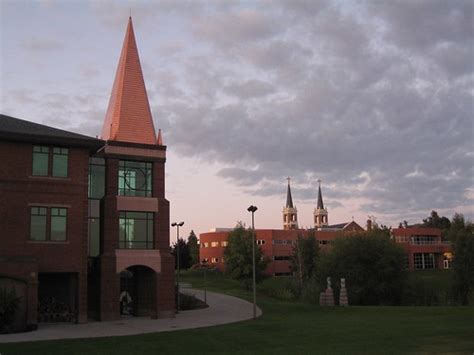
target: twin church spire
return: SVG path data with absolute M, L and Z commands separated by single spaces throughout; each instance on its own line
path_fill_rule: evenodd
M 290 177 L 287 178 L 288 182 L 287 191 L 286 205 L 283 209 L 283 230 L 289 230 L 298 229 L 297 212 L 296 206 L 293 205 L 290 183 Z M 314 211 L 314 227 L 317 228 L 328 226 L 328 212 L 324 207 L 321 189 L 321 180 L 318 180 L 318 190 L 317 205 Z

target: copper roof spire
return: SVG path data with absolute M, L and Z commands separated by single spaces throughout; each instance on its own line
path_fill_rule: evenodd
M 157 144 L 157 139 L 153 123 L 152 115 L 148 99 L 134 34 L 132 19 L 130 16 L 128 24 L 112 91 L 102 131 L 101 138 L 107 140 L 122 141 L 126 142 L 150 144 Z

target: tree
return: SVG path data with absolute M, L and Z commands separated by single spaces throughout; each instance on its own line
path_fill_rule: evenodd
M 454 290 L 457 297 L 463 305 L 468 305 L 470 296 L 474 289 L 474 227 L 471 222 L 465 220 L 463 215 L 455 213 L 451 222 L 451 227 L 448 232 L 448 237 L 454 246 Z
M 191 258 L 188 243 L 184 240 L 180 238 L 179 241 L 179 257 L 180 269 L 188 269 L 191 265 Z M 172 249 L 172 255 L 174 255 L 175 259 L 175 267 L 177 270 L 177 258 L 177 249 L 178 243 L 174 243 Z
M 244 228 L 242 224 L 238 224 L 234 230 L 229 234 L 228 241 L 228 245 L 225 249 L 224 254 L 225 272 L 230 278 L 241 281 L 248 290 L 252 282 L 252 246 L 253 238 L 252 231 Z M 269 260 L 263 257 L 262 249 L 257 245 L 255 245 L 256 282 L 260 282 L 264 277 L 264 272 Z
M 200 263 L 199 254 L 199 247 L 198 240 L 193 230 L 192 229 L 188 237 L 188 241 L 187 242 L 191 260 L 190 259 L 190 264 L 193 265 L 198 264 Z
M 406 253 L 402 248 L 391 241 L 384 230 L 373 230 L 369 233 L 363 233 L 350 236 L 337 238 L 334 242 L 332 250 L 320 258 L 320 262 L 316 271 L 319 284 L 325 285 L 327 275 L 332 277 L 336 286 L 340 278 L 345 278 L 349 297 L 351 304 L 371 305 L 382 304 L 399 304 L 403 287 L 406 280 L 405 263 Z
M 315 272 L 316 268 L 317 257 L 319 249 L 315 236 L 314 231 L 312 231 L 305 237 L 301 235 L 298 235 L 296 242 L 293 248 L 293 254 L 291 258 L 291 270 L 296 273 L 299 282 L 300 290 L 302 290 L 305 282 L 312 278 Z
M 436 211 L 432 209 L 430 216 L 425 219 L 423 219 L 423 226 L 427 227 L 438 228 L 444 231 L 448 230 L 450 228 L 451 224 L 450 220 L 446 217 L 440 217 Z

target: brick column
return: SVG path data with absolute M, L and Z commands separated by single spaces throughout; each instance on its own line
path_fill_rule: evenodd
M 156 273 L 156 281 L 155 285 L 156 289 L 156 300 L 155 298 L 157 314 L 151 315 L 160 318 L 171 318 L 175 317 L 175 310 L 176 312 L 175 301 L 174 258 L 169 252 L 163 252 L 161 255 L 162 266 L 161 273 Z
M 120 318 L 120 305 L 119 301 L 120 291 L 120 277 L 116 270 L 116 260 L 115 256 L 102 256 L 100 260 L 101 262 L 100 268 L 101 276 L 100 290 L 101 294 L 100 303 L 100 320 L 104 321 L 109 320 L 115 320 Z

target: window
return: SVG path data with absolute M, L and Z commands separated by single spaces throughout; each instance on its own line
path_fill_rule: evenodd
M 33 162 L 32 175 L 37 176 L 47 176 L 48 174 L 49 151 L 49 147 L 45 146 L 34 146 L 33 149 Z
M 265 240 L 259 239 L 261 240 L 257 240 L 256 243 L 258 245 L 264 245 L 265 244 Z
M 152 196 L 152 162 L 125 161 L 121 160 L 119 163 L 119 189 L 118 194 L 124 196 L 143 196 L 147 197 Z
M 89 199 L 88 224 L 88 256 L 94 257 L 99 256 L 100 252 L 100 225 L 101 221 L 100 216 L 100 200 L 93 199 Z
M 43 176 L 64 177 L 68 177 L 68 155 L 69 151 L 68 148 L 54 147 L 51 149 L 47 146 L 33 146 L 33 159 L 32 176 Z
M 42 207 L 31 207 L 30 214 L 30 240 L 43 241 L 49 240 L 52 241 L 65 241 L 67 234 L 67 208 L 51 207 L 52 208 Z
M 227 247 L 228 245 L 228 241 L 222 241 L 221 244 L 222 247 Z
M 214 257 L 211 259 L 211 263 L 218 263 L 219 259 L 215 257 Z
M 30 239 L 35 240 L 46 240 L 47 215 L 47 208 L 43 207 L 31 207 L 30 228 Z
M 211 247 L 218 247 L 219 246 L 219 242 L 211 242 Z
M 435 244 L 437 243 L 437 239 L 436 237 L 428 236 L 412 236 L 411 239 L 411 244 L 418 245 L 431 244 Z
M 273 244 L 275 245 L 279 245 L 284 244 L 284 241 L 282 240 L 273 240 Z
M 65 148 L 54 147 L 53 149 L 52 164 L 52 176 L 57 177 L 67 177 L 68 175 L 68 150 L 69 149 Z
M 414 268 L 417 269 L 434 269 L 436 264 L 435 261 L 435 255 L 432 253 L 415 253 L 414 255 L 413 253 L 414 261 Z
M 50 239 L 56 241 L 62 241 L 66 240 L 67 215 L 67 208 L 51 208 L 51 230 Z
M 104 196 L 105 192 L 105 159 L 102 158 L 92 157 L 89 161 L 88 192 L 88 197 L 95 199 L 100 199 Z
M 292 276 L 292 272 L 276 272 L 278 273 L 274 273 L 274 276 Z
M 208 242 L 204 242 L 202 245 L 202 248 L 206 248 L 209 247 L 209 243 Z
M 119 248 L 128 249 L 153 249 L 154 245 L 153 231 L 154 221 L 154 214 L 147 212 L 120 212 L 119 225 Z
M 289 256 L 275 256 L 274 255 L 273 260 L 278 261 L 282 261 L 286 260 L 286 261 L 291 259 L 291 257 Z

